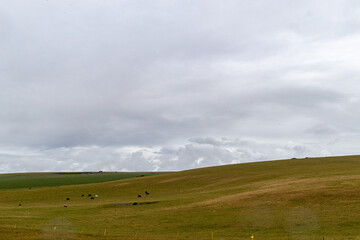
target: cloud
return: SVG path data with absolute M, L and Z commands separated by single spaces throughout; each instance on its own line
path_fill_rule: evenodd
M 307 133 L 319 135 L 329 135 L 336 134 L 336 131 L 332 126 L 324 125 L 319 124 L 311 128 L 306 130 Z
M 114 146 L 110 147 L 94 146 L 70 147 L 66 147 L 50 149 L 10 148 L 0 148 L 0 169 L 4 172 L 53 171 L 167 171 L 181 170 L 218 165 L 270 160 L 297 157 L 317 156 L 330 155 L 331 153 L 322 147 L 292 142 L 283 142 L 274 143 L 249 139 L 230 138 L 226 137 L 218 139 L 197 137 L 191 139 L 184 145 L 172 145 L 153 147 L 142 147 L 136 146 L 118 147 Z
M 300 154 L 297 149 L 284 146 L 290 142 L 306 146 L 304 152 L 317 153 L 308 143 L 320 144 L 324 154 L 355 153 L 356 142 L 351 142 L 360 131 L 358 126 L 359 58 L 360 22 L 358 16 L 360 6 L 357 1 L 328 1 L 326 5 L 319 2 L 307 1 L 292 3 L 284 1 L 225 1 L 220 5 L 215 1 L 112 1 L 100 2 L 91 0 L 86 3 L 69 0 L 63 1 L 41 1 L 35 2 L 6 0 L 0 3 L 0 86 L 0 145 L 14 152 L 14 157 L 6 156 L 21 165 L 4 164 L 4 171 L 27 169 L 45 170 L 43 166 L 52 166 L 47 169 L 96 169 L 106 165 L 110 169 L 181 169 L 242 161 L 261 160 Z M 270 147 L 278 150 L 259 150 L 262 141 L 274 146 Z M 229 146 L 239 144 L 233 139 L 240 139 L 246 148 Z M 36 153 L 38 158 L 22 156 L 24 152 Z M 339 138 L 335 148 L 326 144 Z M 253 139 L 256 143 L 244 143 L 245 139 Z M 91 162 L 83 161 L 81 156 L 91 158 Z M 69 159 L 74 159 L 74 165 L 68 164 Z M 220 139 L 228 137 L 227 144 Z M 87 148 L 79 153 L 77 148 Z M 128 148 L 137 148 L 128 153 Z

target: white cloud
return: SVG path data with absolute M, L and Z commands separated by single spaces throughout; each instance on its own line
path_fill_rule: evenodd
M 4 172 L 49 171 L 97 171 L 101 170 L 106 171 L 166 171 L 181 170 L 218 165 L 260 161 L 298 157 L 317 156 L 331 155 L 331 153 L 324 148 L 310 144 L 303 144 L 292 142 L 279 143 L 252 140 L 252 139 L 227 138 L 213 139 L 208 137 L 204 138 L 199 137 L 190 139 L 188 143 L 184 145 L 172 145 L 160 147 L 140 147 L 136 146 L 120 147 L 115 147 L 87 146 L 49 149 L 11 148 L 0 148 L 0 169 Z

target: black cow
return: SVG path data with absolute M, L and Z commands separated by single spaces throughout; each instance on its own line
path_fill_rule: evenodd
M 143 196 L 139 195 L 137 196 L 140 198 Z

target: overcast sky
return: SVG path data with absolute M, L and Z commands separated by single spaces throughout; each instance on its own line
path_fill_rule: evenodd
M 51 171 L 129 171 L 180 170 L 214 165 L 299 157 L 359 154 L 360 136 L 360 1 L 324 1 L 184 0 L 31 0 L 0 0 L 0 172 Z

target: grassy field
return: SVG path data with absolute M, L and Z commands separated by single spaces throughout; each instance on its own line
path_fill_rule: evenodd
M 300 159 L 231 165 L 178 172 L 99 183 L 26 189 L 0 189 L 0 239 L 115 239 L 147 239 L 151 240 L 180 239 L 213 239 L 229 239 L 250 239 L 253 233 L 255 239 L 341 239 L 360 239 L 360 157 L 356 156 Z M 87 194 L 98 195 L 96 199 L 91 199 Z M 146 196 L 145 190 L 151 194 Z
M 57 173 L 29 173 L 7 174 L 0 174 L 0 189 L 30 188 L 39 187 L 61 186 L 66 185 L 71 185 L 84 184 L 104 182 L 117 180 L 136 177 L 141 177 L 153 175 L 159 173 L 143 172 L 145 173 L 137 172 L 70 172 L 61 172 Z

